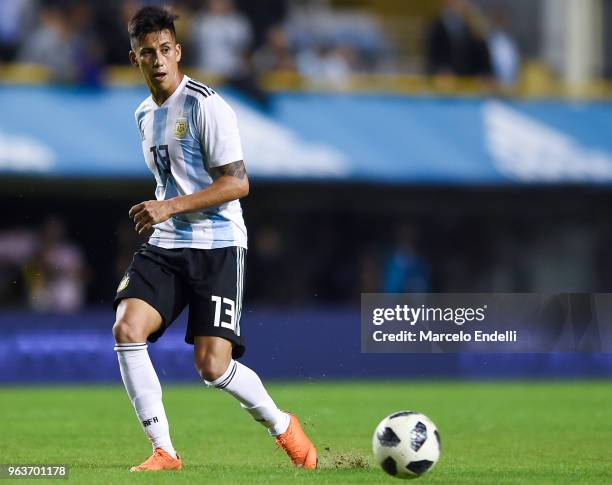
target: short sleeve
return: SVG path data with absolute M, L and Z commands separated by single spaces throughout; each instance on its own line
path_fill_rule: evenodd
M 143 124 L 145 115 L 145 111 L 139 108 L 134 112 L 136 124 L 139 133 L 142 140 L 144 140 L 144 129 Z
M 200 139 L 209 167 L 216 167 L 239 161 L 244 159 L 238 128 L 236 115 L 228 103 L 217 94 L 213 95 L 199 102 L 198 123 Z

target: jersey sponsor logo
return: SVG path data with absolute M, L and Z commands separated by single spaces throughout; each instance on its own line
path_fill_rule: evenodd
M 129 284 L 129 281 L 130 279 L 128 274 L 126 274 L 122 279 L 119 284 L 117 289 L 117 293 L 118 293 L 126 289 Z
M 186 118 L 179 118 L 176 122 L 174 132 L 174 136 L 181 139 L 186 137 L 185 136 L 187 135 L 188 127 L 188 122 Z

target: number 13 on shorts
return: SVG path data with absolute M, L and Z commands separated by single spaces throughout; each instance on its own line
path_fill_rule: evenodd
M 222 327 L 231 330 L 236 334 L 236 319 L 235 304 L 234 300 L 228 298 L 212 295 L 211 298 L 215 305 L 214 324 L 215 327 Z M 223 321 L 221 316 L 222 309 L 224 310 L 223 315 Z M 229 317 L 229 322 L 225 321 L 225 317 Z

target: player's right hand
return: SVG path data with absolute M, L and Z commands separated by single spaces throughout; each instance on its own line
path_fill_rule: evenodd
M 147 230 L 151 229 L 153 225 L 163 222 L 171 217 L 172 215 L 168 201 L 149 200 L 136 205 L 131 208 L 129 212 L 129 216 L 135 223 L 135 229 L 139 234 L 143 234 Z

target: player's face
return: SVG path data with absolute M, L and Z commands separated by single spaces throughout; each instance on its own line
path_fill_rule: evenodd
M 139 67 L 147 83 L 152 90 L 159 91 L 165 91 L 170 90 L 177 84 L 179 75 L 178 64 L 181 58 L 181 45 L 177 44 L 172 34 L 169 30 L 166 29 L 159 32 L 148 33 L 142 40 L 136 40 L 130 55 L 130 60 L 134 65 Z

